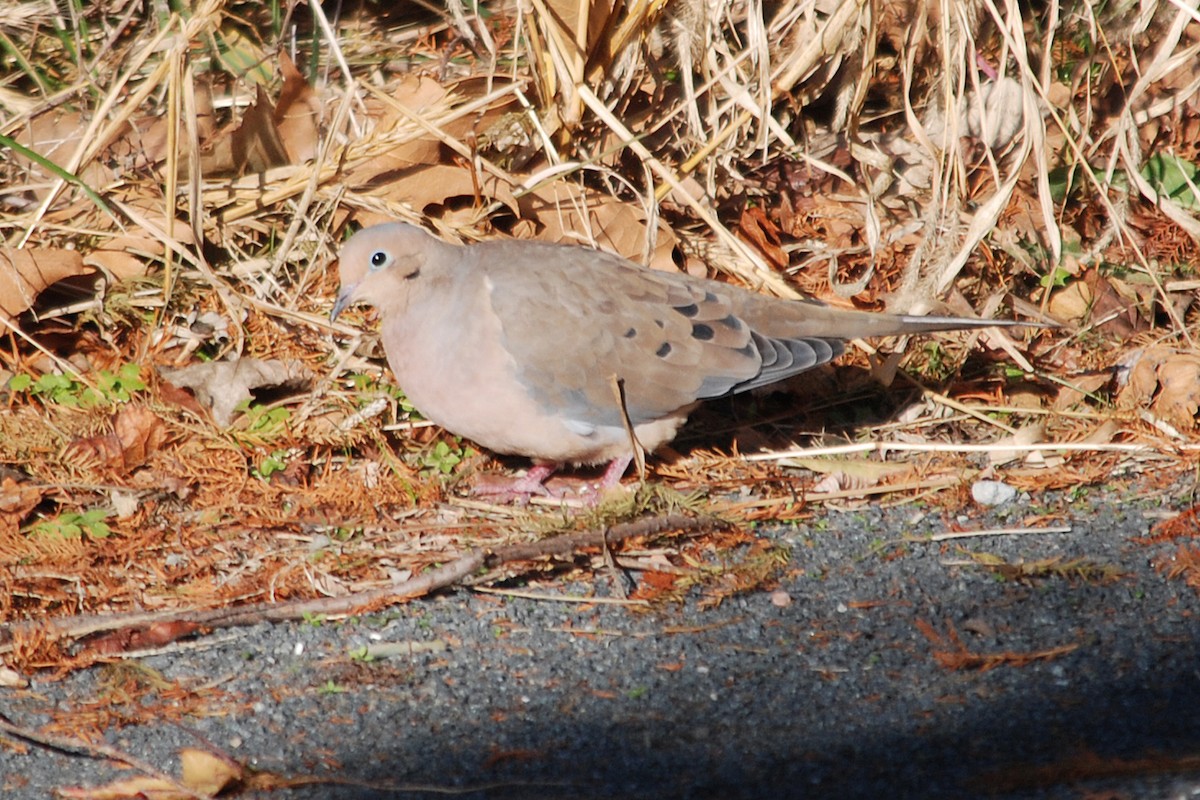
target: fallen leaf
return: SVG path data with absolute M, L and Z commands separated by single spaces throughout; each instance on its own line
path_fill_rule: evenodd
M 40 114 L 13 135 L 16 141 L 51 162 L 59 165 L 69 163 L 83 140 L 89 122 L 83 114 L 59 107 Z M 27 191 L 40 201 L 44 200 L 54 183 L 51 174 L 41 166 L 27 159 L 18 152 L 13 152 L 13 159 L 24 167 L 25 175 L 32 181 Z M 98 159 L 90 159 L 76 172 L 76 176 L 86 185 L 97 188 L 104 186 L 117 179 L 118 175 Z M 8 185 L 4 186 L 5 195 L 23 188 L 19 186 Z
M 1085 400 L 1086 396 L 1098 391 L 1110 382 L 1112 376 L 1107 372 L 1088 375 L 1080 375 L 1070 378 L 1068 384 L 1061 386 L 1052 404 L 1052 408 L 1059 411 L 1068 410 Z
M 1102 275 L 1097 269 L 1086 269 L 1080 277 L 1052 295 L 1048 309 L 1053 316 L 1078 323 L 1088 320 L 1099 330 L 1126 339 L 1133 333 L 1146 328 L 1147 322 L 1139 309 L 1142 301 L 1131 287 L 1111 277 Z
M 1182 430 L 1191 430 L 1195 428 L 1197 411 L 1200 410 L 1200 357 L 1190 354 L 1178 354 L 1162 363 L 1156 371 L 1159 385 L 1159 392 L 1151 407 L 1152 412 Z
M 1116 398 L 1118 406 L 1125 409 L 1147 409 L 1180 430 L 1193 430 L 1196 426 L 1196 416 L 1200 408 L 1200 357 L 1188 352 L 1180 352 L 1165 346 L 1131 351 L 1122 361 L 1129 370 L 1127 380 Z
M 243 402 L 254 398 L 251 390 L 267 387 L 275 388 L 280 387 L 297 388 L 308 385 L 313 375 L 301 361 L 293 359 L 288 360 L 243 358 L 235 361 L 220 361 L 197 364 L 178 369 L 162 369 L 161 373 L 164 379 L 177 386 L 193 390 L 199 403 L 210 409 L 214 420 L 226 427 L 232 423 L 236 407 Z
M 99 787 L 70 787 L 57 789 L 56 794 L 61 797 L 82 800 L 194 800 L 194 796 L 213 797 L 242 780 L 243 772 L 237 764 L 211 753 L 192 748 L 184 748 L 180 753 L 182 768 L 182 779 L 177 783 L 154 777 L 146 776 L 117 780 Z
M 673 255 L 676 239 L 672 231 L 659 219 L 654 234 L 654 251 L 648 255 L 646 251 L 648 242 L 647 219 L 641 208 L 599 193 L 558 181 L 550 185 L 541 187 L 520 199 L 522 219 L 535 223 L 534 228 L 523 237 L 555 242 L 590 244 L 594 241 L 599 247 L 654 269 L 678 272 Z
M 991 465 L 999 465 L 1037 455 L 1035 451 L 1030 451 L 1026 446 L 1038 443 L 1044 440 L 1044 427 L 1039 423 L 1032 423 L 1020 429 L 1014 434 L 1002 438 L 996 441 L 995 445 L 1013 445 L 1015 449 L 1007 450 L 998 450 L 989 452 L 988 458 Z
M 316 92 L 308 83 L 285 52 L 281 52 L 279 68 L 284 80 L 275 109 L 274 120 L 279 138 L 287 152 L 290 163 L 301 164 L 314 158 L 319 144 L 320 134 L 318 123 L 322 110 L 322 104 Z
M 111 273 L 119 280 L 127 280 L 147 274 L 150 263 L 162 258 L 167 253 L 163 241 L 136 229 L 131 229 L 129 233 L 102 240 L 96 248 L 83 257 L 83 265 L 100 268 Z M 142 213 L 163 232 L 170 231 L 170 236 L 184 249 L 195 246 L 195 241 L 190 225 L 176 220 L 174 225 L 168 226 L 165 217 L 153 210 L 139 207 L 138 211 Z M 141 206 L 136 200 L 130 199 L 130 204 Z
M 1048 304 L 1047 310 L 1054 318 L 1077 324 L 1082 322 L 1086 319 L 1094 301 L 1093 293 L 1087 284 L 1079 280 L 1074 280 L 1052 294 Z
M 738 221 L 738 231 L 769 263 L 775 270 L 782 270 L 788 266 L 788 257 L 782 248 L 780 240 L 780 230 L 766 215 L 760 206 L 748 206 L 743 211 Z
M 102 469 L 121 476 L 143 465 L 166 442 L 166 425 L 149 407 L 139 406 L 125 406 L 113 418 L 113 432 L 76 439 L 66 446 L 65 458 L 72 463 L 85 469 Z
M 289 155 L 281 139 L 279 130 L 275 122 L 276 110 L 261 85 L 256 87 L 256 101 L 244 111 L 242 118 L 236 129 L 226 135 L 217 134 L 207 150 L 201 156 L 201 168 L 206 177 L 212 177 L 261 173 L 272 167 L 290 164 Z
M 39 295 L 49 286 L 65 278 L 92 273 L 93 269 L 84 265 L 81 254 L 73 250 L 47 248 L 39 249 L 20 249 L 0 247 L 0 319 L 10 322 L 19 314 L 31 307 Z
M 42 490 L 36 487 L 19 483 L 10 477 L 5 477 L 0 483 L 0 535 L 14 535 L 18 532 L 23 519 L 41 502 L 43 495 Z
M 386 184 L 373 188 L 359 186 L 363 193 L 408 206 L 419 212 L 426 213 L 438 206 L 462 207 L 485 206 L 497 200 L 515 214 L 519 213 L 518 204 L 511 187 L 494 175 L 477 175 L 467 168 L 448 164 L 412 166 L 385 176 L 372 176 L 373 181 L 386 177 Z M 434 212 L 431 216 L 444 216 Z
M 113 655 L 127 652 L 161 647 L 196 632 L 200 628 L 198 624 L 186 621 L 156 622 L 145 629 L 137 630 L 128 629 L 112 632 L 87 643 L 87 650 L 101 655 Z

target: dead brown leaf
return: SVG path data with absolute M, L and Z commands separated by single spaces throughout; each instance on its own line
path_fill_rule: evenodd
M 495 176 L 476 174 L 466 167 L 448 164 L 411 166 L 395 173 L 372 176 L 372 181 L 383 180 L 387 182 L 372 188 L 363 185 L 364 193 L 389 200 L 394 203 L 406 205 L 421 213 L 428 213 L 432 216 L 444 217 L 447 209 L 481 208 L 495 201 L 501 202 L 514 213 L 518 213 L 518 204 L 511 187 Z M 360 173 L 352 173 L 356 179 Z
M 87 649 L 93 653 L 101 655 L 113 655 L 138 650 L 161 647 L 196 632 L 201 627 L 194 622 L 184 621 L 155 622 L 145 629 L 135 630 L 127 629 L 113 632 L 88 642 Z
M 659 219 L 654 234 L 654 250 L 647 255 L 648 233 L 646 216 L 641 208 L 600 193 L 562 182 L 540 188 L 521 198 L 520 203 L 523 218 L 535 224 L 526 228 L 519 226 L 513 232 L 523 238 L 534 238 L 552 242 L 590 243 L 585 237 L 590 236 L 599 247 L 655 269 L 678 272 L 673 256 L 676 239 L 672 231 Z
M 1192 354 L 1180 354 L 1161 364 L 1157 370 L 1160 391 L 1151 408 L 1158 416 L 1167 420 L 1180 429 L 1189 431 L 1195 428 L 1197 411 L 1200 410 L 1200 357 Z
M 201 157 L 201 169 L 206 176 L 238 176 L 249 173 L 261 173 L 272 167 L 280 166 L 290 163 L 288 153 L 276 124 L 276 110 L 262 86 L 257 86 L 255 103 L 246 109 L 238 126 L 228 135 L 218 134 Z
M 100 241 L 95 248 L 86 254 L 82 260 L 85 265 L 100 268 L 114 275 L 117 280 L 125 281 L 146 274 L 152 264 L 163 258 L 167 249 L 162 240 L 138 229 L 132 229 L 127 233 Z M 144 193 L 138 193 L 124 201 L 133 206 L 160 230 L 170 235 L 179 246 L 186 249 L 196 245 L 191 227 L 181 221 L 175 221 L 173 225 L 168 225 L 160 210 L 148 206 Z
M 81 255 L 76 251 L 56 248 L 20 249 L 2 247 L 0 251 L 0 318 L 10 322 L 19 314 L 31 307 L 41 292 L 54 283 L 69 277 L 92 273 L 92 269 L 84 265 Z
M 55 108 L 35 117 L 13 136 L 18 142 L 53 163 L 63 166 L 71 160 L 83 139 L 88 126 L 88 119 L 78 111 Z M 44 199 L 53 184 L 51 175 L 40 166 L 15 152 L 13 156 L 17 162 L 26 166 L 28 175 L 33 178 L 27 190 L 39 201 Z M 75 174 L 86 184 L 93 187 L 100 187 L 106 185 L 116 178 L 116 173 L 96 160 L 92 160 L 78 169 Z M 21 187 L 5 186 L 6 194 Z
M 779 228 L 769 219 L 760 206 L 746 206 L 738 220 L 738 229 L 744 239 L 750 242 L 776 270 L 784 270 L 788 265 L 788 257 L 781 245 Z
M 1087 396 L 1100 390 L 1110 382 L 1112 376 L 1107 372 L 1088 375 L 1080 375 L 1072 377 L 1068 380 L 1067 384 L 1060 387 L 1051 405 L 1053 409 L 1058 411 L 1067 410 L 1085 401 Z
M 56 790 L 60 797 L 85 800 L 193 800 L 198 795 L 204 797 L 214 797 L 243 780 L 244 774 L 240 766 L 229 759 L 194 748 L 185 748 L 180 751 L 181 769 L 181 780 L 177 782 L 153 776 L 143 776 L 117 780 L 100 787 L 66 787 Z
M 275 109 L 274 120 L 280 140 L 285 148 L 289 158 L 289 163 L 298 164 L 311 160 L 315 157 L 320 139 L 319 122 L 322 111 L 322 104 L 316 91 L 308 84 L 286 52 L 281 52 L 279 65 L 284 81 Z
M 15 535 L 19 530 L 21 524 L 29 512 L 39 504 L 43 497 L 43 492 L 38 488 L 19 483 L 9 477 L 5 477 L 0 483 L 0 535 Z
M 1137 331 L 1144 330 L 1148 324 L 1141 311 L 1143 300 L 1131 286 L 1112 277 L 1102 275 L 1097 269 L 1086 269 L 1079 280 L 1073 281 L 1052 295 L 1048 309 L 1054 317 L 1079 323 L 1089 320 L 1101 331 L 1125 339 Z
M 251 390 L 267 387 L 299 387 L 311 381 L 312 375 L 303 362 L 296 360 L 242 358 L 235 361 L 221 361 L 195 364 L 179 369 L 165 369 L 161 371 L 164 378 L 178 387 L 192 389 L 201 404 L 210 408 L 214 419 L 223 427 L 232 424 L 236 407 L 242 402 L 254 398 Z
M 77 439 L 67 446 L 64 458 L 84 469 L 101 470 L 120 476 L 142 466 L 166 441 L 166 427 L 162 420 L 148 408 L 140 405 L 123 407 L 113 418 L 113 432 Z
M 1200 408 L 1200 357 L 1190 352 L 1179 352 L 1167 346 L 1149 348 L 1141 352 L 1133 366 L 1126 384 L 1118 395 L 1118 406 L 1129 409 L 1146 408 L 1181 431 L 1192 431 L 1196 426 L 1196 416 Z

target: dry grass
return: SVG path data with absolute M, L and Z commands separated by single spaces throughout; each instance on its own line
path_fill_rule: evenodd
M 726 408 L 699 419 L 708 449 L 655 463 L 657 481 L 710 493 L 749 490 L 725 511 L 740 520 L 802 517 L 814 498 L 915 497 L 986 473 L 1031 490 L 1141 477 L 1159 487 L 1186 471 L 1195 456 L 1200 360 L 1193 343 L 1197 275 L 1200 23 L 1181 5 L 1029 7 L 983 0 L 948 3 L 620 3 L 544 0 L 468 5 L 378 7 L 304 5 L 277 19 L 261 4 L 201 0 L 181 14 L 143 15 L 144 4 L 11 4 L 0 10 L 1 229 L 8 247 L 0 251 L 0 403 L 0 619 L 228 604 L 351 592 L 451 558 L 466 547 L 526 540 L 566 517 L 560 509 L 483 507 L 455 493 L 487 460 L 414 418 L 381 372 L 365 318 L 329 325 L 337 244 L 352 228 L 399 216 L 466 240 L 502 235 L 592 242 L 658 268 L 710 272 L 784 296 L 803 291 L 836 302 L 919 313 L 943 302 L 957 313 L 1050 315 L 1068 326 L 1021 340 L 944 337 L 909 348 L 906 367 L 916 387 L 899 413 L 867 385 L 893 377 L 900 359 L 861 348 L 845 369 L 806 380 L 805 395 L 762 401 L 754 428 L 727 428 Z M 163 376 L 165 368 L 238 361 L 261 371 L 226 424 Z M 23 664 L 57 663 L 53 642 L 9 642 Z

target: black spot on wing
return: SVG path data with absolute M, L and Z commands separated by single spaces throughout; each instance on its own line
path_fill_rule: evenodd
M 660 358 L 666 358 L 670 354 L 672 350 L 672 345 L 668 342 L 664 342 L 658 349 L 656 352 L 656 356 Z
M 701 323 L 694 323 L 692 329 L 692 338 L 702 341 L 708 341 L 713 339 L 715 335 L 714 329 L 709 325 Z
M 728 328 L 736 331 L 741 329 L 743 325 L 742 321 L 737 317 L 731 314 L 719 320 L 719 323 Z

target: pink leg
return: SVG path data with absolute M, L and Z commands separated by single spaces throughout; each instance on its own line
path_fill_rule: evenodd
M 619 485 L 622 477 L 632 461 L 632 454 L 613 459 L 608 465 L 604 474 L 601 479 L 599 487 L 601 492 L 605 491 Z
M 594 487 L 590 486 L 581 494 L 587 505 L 594 506 L 598 505 L 602 497 L 611 489 L 620 485 L 621 479 L 632 460 L 632 455 L 614 458 L 608 465 L 598 484 Z
M 491 497 L 501 502 L 515 501 L 525 503 L 534 495 L 546 496 L 550 494 L 543 482 L 558 469 L 555 465 L 535 464 L 520 479 L 502 476 L 487 476 L 476 483 L 471 492 L 473 494 Z
M 548 495 L 549 491 L 544 485 L 545 480 L 549 478 L 557 469 L 557 465 L 535 464 L 528 470 L 524 476 L 518 479 L 511 489 L 515 491 L 529 495 L 537 494 Z
M 524 476 L 517 478 L 495 475 L 489 475 L 480 479 L 472 489 L 471 494 L 488 497 L 498 502 L 510 502 L 527 503 L 533 495 L 554 497 L 558 495 L 543 484 L 557 469 L 557 465 L 537 464 L 530 468 Z M 619 484 L 632 459 L 632 455 L 617 457 L 610 462 L 596 487 L 585 490 L 581 494 L 584 500 L 592 505 L 597 504 L 604 493 Z

